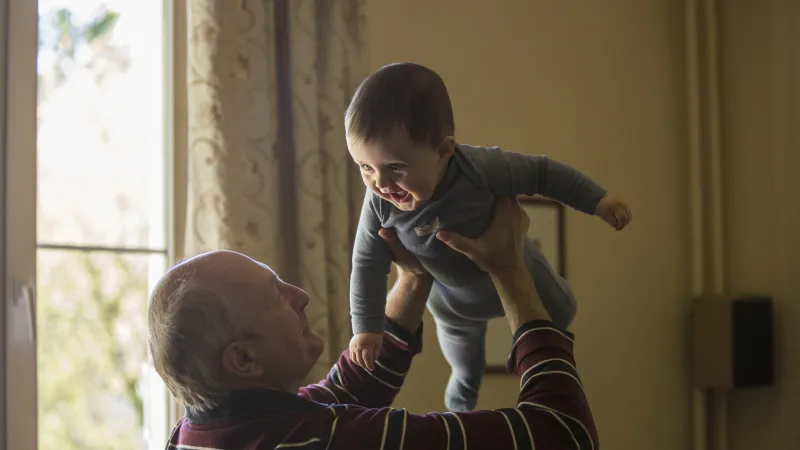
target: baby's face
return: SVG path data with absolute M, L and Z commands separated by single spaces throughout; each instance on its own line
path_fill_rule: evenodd
M 453 138 L 448 138 L 439 148 L 429 145 L 414 144 L 404 129 L 398 127 L 391 135 L 386 138 L 366 143 L 357 138 L 347 137 L 348 147 L 353 159 L 359 167 L 365 185 L 380 197 L 392 203 L 400 210 L 408 211 L 416 209 L 432 196 L 452 154 L 454 146 Z

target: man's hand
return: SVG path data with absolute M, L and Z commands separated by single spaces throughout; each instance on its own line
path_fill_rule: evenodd
M 596 207 L 594 214 L 603 220 L 618 231 L 619 231 L 626 227 L 632 220 L 632 215 L 630 209 L 626 203 L 615 197 L 608 195 L 602 198 Z
M 450 231 L 441 231 L 436 234 L 437 238 L 453 249 L 462 253 L 474 261 L 477 266 L 486 272 L 495 273 L 513 268 L 524 267 L 523 260 L 523 248 L 530 220 L 520 207 L 516 197 L 499 199 L 496 204 L 492 221 L 488 229 L 477 239 L 466 238 L 457 233 Z
M 433 280 L 417 258 L 406 249 L 397 238 L 393 230 L 387 229 L 381 229 L 379 233 L 393 254 L 398 276 L 394 286 L 388 296 L 385 311 L 386 317 L 390 319 L 411 333 L 416 333 L 420 325 Z
M 523 261 L 524 244 L 529 223 L 527 215 L 522 211 L 516 198 L 504 198 L 498 200 L 495 206 L 493 219 L 488 229 L 478 239 L 470 239 L 453 232 L 438 232 L 437 237 L 450 247 L 462 253 L 474 261 L 479 267 L 488 272 L 496 288 L 505 312 L 506 318 L 513 334 L 517 331 L 521 325 L 531 320 L 550 320 L 550 316 L 542 304 L 531 277 Z
M 417 276 L 428 276 L 428 273 L 416 257 L 407 250 L 398 239 L 394 231 L 390 229 L 385 229 L 381 228 L 378 234 L 388 246 L 394 257 L 393 262 L 398 270 L 398 276 L 402 276 L 406 274 Z
M 374 364 L 380 353 L 383 338 L 382 334 L 368 333 L 360 333 L 353 336 L 350 342 L 349 351 L 350 349 L 350 359 L 363 368 L 370 370 L 374 370 L 375 366 Z

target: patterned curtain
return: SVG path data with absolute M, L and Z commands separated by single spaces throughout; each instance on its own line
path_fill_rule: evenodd
M 325 338 L 328 350 L 311 376 L 315 379 L 325 373 L 350 338 L 348 294 L 352 238 L 364 189 L 346 150 L 342 117 L 352 94 L 366 74 L 364 32 L 363 0 L 188 0 L 188 88 L 189 136 L 186 250 L 187 256 L 214 249 L 232 249 L 271 265 L 285 279 L 306 289 L 310 295 L 309 318 L 315 330 Z

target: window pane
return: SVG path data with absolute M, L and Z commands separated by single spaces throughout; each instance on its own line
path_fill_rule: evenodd
M 38 254 L 38 294 L 37 313 L 39 388 L 39 449 L 46 450 L 142 449 L 144 395 L 150 389 L 146 348 L 146 318 L 147 298 L 152 284 L 165 269 L 166 257 L 159 255 L 91 253 L 72 251 L 40 250 Z
M 165 247 L 164 118 L 164 80 L 162 19 L 162 1 L 98 0 L 39 0 L 40 17 L 38 143 L 38 240 L 45 243 L 100 245 Z

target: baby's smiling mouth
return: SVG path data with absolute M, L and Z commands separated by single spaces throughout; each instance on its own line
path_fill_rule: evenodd
M 411 200 L 411 194 L 404 190 L 402 191 L 390 193 L 386 194 L 391 198 L 391 200 L 397 203 L 405 203 Z

